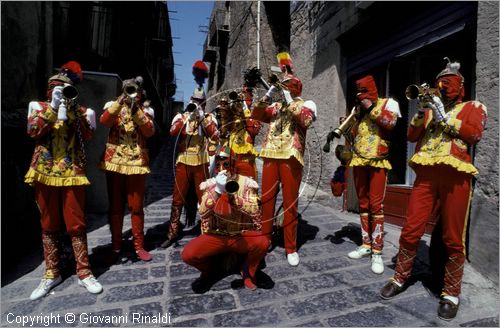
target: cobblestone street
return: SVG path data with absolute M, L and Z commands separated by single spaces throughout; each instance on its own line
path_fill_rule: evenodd
M 153 260 L 147 263 L 131 259 L 122 264 L 105 265 L 101 255 L 111 242 L 105 215 L 89 215 L 89 246 L 93 271 L 105 289 L 99 296 L 90 294 L 77 284 L 77 279 L 72 268 L 68 269 L 70 275 L 46 297 L 36 301 L 29 301 L 30 292 L 38 285 L 44 269 L 40 250 L 22 261 L 33 263 L 34 270 L 19 275 L 1 289 L 2 326 L 22 326 L 11 322 L 15 316 L 61 314 L 61 322 L 49 326 L 112 326 L 108 324 L 85 323 L 78 320 L 81 313 L 103 316 L 119 315 L 128 317 L 128 321 L 120 326 L 145 326 L 132 321 L 132 313 L 141 313 L 145 316 L 169 315 L 172 322 L 154 325 L 171 326 L 498 326 L 498 291 L 493 283 L 484 278 L 467 263 L 463 283 L 460 308 L 456 319 L 448 323 L 437 318 L 438 299 L 426 291 L 421 280 L 429 274 L 426 259 L 428 242 L 422 242 L 414 271 L 415 282 L 404 292 L 392 300 L 384 302 L 378 295 L 380 289 L 394 272 L 393 259 L 397 251 L 399 227 L 387 225 L 384 252 L 385 272 L 379 276 L 370 271 L 370 259 L 352 260 L 345 255 L 357 246 L 360 235 L 357 214 L 337 211 L 324 201 L 305 202 L 302 198 L 299 206 L 302 217 L 299 226 L 300 263 L 298 267 L 290 267 L 286 260 L 284 249 L 278 245 L 266 257 L 265 266 L 259 276 L 264 288 L 251 291 L 243 288 L 239 275 L 230 275 L 219 281 L 206 294 L 194 294 L 190 285 L 198 276 L 197 270 L 183 263 L 180 258 L 181 247 L 195 236 L 195 232 L 185 230 L 186 236 L 175 246 L 164 250 L 159 247 L 166 234 L 170 210 L 173 178 L 171 148 L 165 145 L 153 164 L 153 173 L 149 176 L 145 215 L 146 248 L 152 252 Z M 68 313 L 75 313 L 77 320 L 71 324 L 62 319 Z M 130 216 L 125 216 L 124 234 L 130 236 Z

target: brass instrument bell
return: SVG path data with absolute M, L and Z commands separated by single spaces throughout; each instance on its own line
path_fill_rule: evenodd
M 135 83 L 129 83 L 124 86 L 123 91 L 126 96 L 130 98 L 135 98 L 137 95 L 139 91 L 139 86 Z
M 225 189 L 227 193 L 233 195 L 237 193 L 239 189 L 239 184 L 236 179 L 228 179 L 225 185 Z
M 430 88 L 428 84 L 426 83 L 425 83 L 421 85 L 412 84 L 407 87 L 405 91 L 405 95 L 408 100 L 414 100 L 418 98 L 423 98 L 435 96 L 441 97 L 441 94 L 438 88 Z
M 62 91 L 63 99 L 64 97 L 67 101 L 71 102 L 75 101 L 78 97 L 79 94 L 77 88 L 72 85 L 67 85 L 63 87 Z
M 339 127 L 333 130 L 333 136 L 340 139 L 343 134 L 348 133 L 353 126 L 356 121 L 356 114 L 353 107 L 353 109 L 350 115 L 345 119 Z

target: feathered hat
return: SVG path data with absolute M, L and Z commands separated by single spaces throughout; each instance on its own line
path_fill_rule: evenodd
M 461 66 L 459 62 L 451 62 L 449 58 L 448 57 L 444 57 L 443 59 L 448 61 L 448 62 L 445 69 L 444 69 L 436 76 L 436 80 L 437 80 L 441 77 L 447 75 L 452 75 L 460 77 L 462 80 L 462 84 L 464 81 L 464 79 L 462 75 L 459 71 L 459 70 Z
M 208 76 L 209 71 L 207 65 L 201 60 L 197 60 L 193 65 L 192 69 L 192 73 L 194 77 L 194 79 L 199 86 L 202 87 L 205 81 Z
M 278 62 L 280 68 L 283 73 L 292 74 L 293 74 L 293 70 L 294 68 L 292 60 L 288 52 L 281 52 L 277 54 L 277 58 Z

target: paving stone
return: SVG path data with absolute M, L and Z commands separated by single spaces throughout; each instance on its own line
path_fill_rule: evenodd
M 194 294 L 193 293 L 191 286 L 192 282 L 193 283 L 196 278 L 189 278 L 191 279 L 174 280 L 170 281 L 169 286 L 169 293 L 172 297 L 174 296 L 178 296 L 190 294 Z
M 103 285 L 109 285 L 130 282 L 142 281 L 147 280 L 148 276 L 148 268 L 137 268 L 135 269 L 128 269 L 108 271 L 99 276 L 99 282 Z
M 496 317 L 492 317 L 480 319 L 461 324 L 460 325 L 460 326 L 465 327 L 498 327 L 499 325 L 499 316 L 494 316 Z
M 194 319 L 176 322 L 173 318 L 173 320 L 172 324 L 169 326 L 178 327 L 206 327 L 211 326 L 206 319 L 200 319 Z
M 39 305 L 43 302 L 43 299 L 39 299 L 34 301 L 30 300 L 24 300 L 19 302 L 5 303 L 2 302 L 2 317 L 4 318 L 8 313 L 12 313 L 14 316 L 23 315 L 28 315 L 34 312 Z
M 322 327 L 326 326 L 319 321 L 317 320 L 314 320 L 302 323 L 293 326 L 296 327 Z
M 307 259 L 301 262 L 300 266 L 305 266 L 309 271 L 314 272 L 321 272 L 329 270 L 342 268 L 350 265 L 350 261 L 346 258 L 335 256 L 337 257 L 332 257 L 319 260 L 313 258 L 311 259 Z
M 296 267 L 292 267 L 286 262 L 282 262 L 276 265 L 269 266 L 262 270 L 265 273 L 273 280 L 282 279 L 300 276 L 311 272 L 306 267 L 301 264 Z
M 299 298 L 285 302 L 282 307 L 289 318 L 296 319 L 308 315 L 326 313 L 334 311 L 341 311 L 352 306 L 345 296 L 345 291 L 337 291 L 335 292 L 331 292 Z
M 265 289 L 259 288 L 254 291 L 250 291 L 246 289 L 242 289 L 237 291 L 240 302 L 243 306 L 255 304 L 262 302 L 267 302 L 273 300 L 285 299 L 298 293 L 299 291 L 298 281 L 292 280 L 285 281 L 276 282 L 272 289 Z
M 301 287 L 301 291 L 306 292 L 313 292 L 318 290 L 325 289 L 335 288 L 341 286 L 342 282 L 338 274 L 327 273 L 323 274 L 320 273 L 312 277 L 307 277 L 299 279 L 298 282 Z
M 124 326 L 129 322 L 128 318 L 124 315 L 123 311 L 120 307 L 115 309 L 109 309 L 97 312 L 83 313 L 79 316 L 79 320 L 84 326 L 89 327 L 113 327 Z
M 231 294 L 225 292 L 214 294 L 211 292 L 201 295 L 188 295 L 183 297 L 170 300 L 168 308 L 172 315 L 172 317 L 177 317 L 183 315 L 192 315 L 202 313 L 208 313 L 216 311 L 236 309 L 236 306 L 234 298 Z
M 327 319 L 327 322 L 329 326 L 349 327 L 354 326 L 367 327 L 371 327 L 397 326 L 398 321 L 399 313 L 387 307 L 380 306 L 375 308 L 367 310 L 361 310 L 347 314 Z
M 6 286 L 1 288 L 1 296 L 2 300 L 6 300 L 6 301 L 22 299 L 28 298 L 33 290 L 37 287 L 40 282 L 41 276 L 40 279 L 26 280 L 18 281 Z
M 214 326 L 234 327 L 241 326 L 245 327 L 260 326 L 264 325 L 267 326 L 276 326 L 281 320 L 279 312 L 272 306 L 267 306 L 258 308 L 248 309 L 220 314 L 214 316 L 213 321 Z
M 54 295 L 49 295 L 50 299 L 46 301 L 42 308 L 43 312 L 48 312 L 59 311 L 68 309 L 79 308 L 83 306 L 86 306 L 95 304 L 97 299 L 97 295 L 86 292 L 83 293 L 58 296 Z M 79 288 L 83 290 L 80 286 Z
M 129 300 L 134 299 L 147 298 L 162 295 L 164 283 L 162 282 L 157 282 L 153 283 L 140 284 L 120 287 L 114 287 L 109 289 L 107 293 L 102 299 L 104 302 L 109 303 Z
M 161 266 L 157 267 L 152 267 L 150 270 L 150 276 L 154 278 L 158 278 L 165 277 L 167 273 L 166 268 L 166 266 Z
M 160 302 L 149 302 L 151 303 L 140 304 L 131 306 L 130 305 L 128 315 L 129 313 L 129 319 L 133 319 L 132 318 L 132 314 L 135 313 L 139 313 L 145 316 L 149 316 L 150 317 L 159 315 L 157 314 L 164 315 L 163 308 Z M 128 321 L 131 322 L 130 320 Z
M 195 268 L 186 264 L 182 263 L 181 264 L 177 264 L 173 265 L 170 266 L 170 277 L 180 277 L 188 275 L 199 274 L 199 271 Z

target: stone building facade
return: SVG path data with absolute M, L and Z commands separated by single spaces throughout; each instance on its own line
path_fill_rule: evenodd
M 241 71 L 256 65 L 257 41 L 257 17 L 260 17 L 261 65 L 263 72 L 276 63 L 275 54 L 280 51 L 289 51 L 296 68 L 296 74 L 303 82 L 303 98 L 314 100 L 318 107 L 318 117 L 307 137 L 308 161 L 304 182 L 329 193 L 329 179 L 339 163 L 332 152 L 325 154 L 321 150 L 329 131 L 339 125 L 339 118 L 347 114 L 355 101 L 354 80 L 366 74 L 372 74 L 377 82 L 380 96 L 394 98 L 399 102 L 402 116 L 392 134 L 390 159 L 393 169 L 389 174 L 385 206 L 388 221 L 400 225 L 404 223 L 409 194 L 415 177 L 407 162 L 414 150 L 414 145 L 405 140 L 409 120 L 416 110 L 406 99 L 404 91 L 409 84 L 433 83 L 435 77 L 445 66 L 444 56 L 461 62 L 461 71 L 465 78 L 465 98 L 479 100 L 487 106 L 489 117 L 482 141 L 473 149 L 475 165 L 480 169 L 480 175 L 476 181 L 469 228 L 469 259 L 474 266 L 494 281 L 498 283 L 498 175 L 498 10 L 498 2 L 393 2 L 373 1 L 323 2 L 319 1 L 261 2 L 261 12 L 257 14 L 258 2 L 230 2 L 215 2 L 211 20 L 212 24 L 204 52 L 204 60 L 211 64 L 210 76 L 215 82 L 209 85 L 209 95 L 215 95 L 224 90 L 241 86 Z M 356 212 L 358 203 L 350 180 L 347 208 Z M 331 148 L 344 143 L 342 139 L 333 141 Z M 341 203 L 332 197 L 331 202 Z

